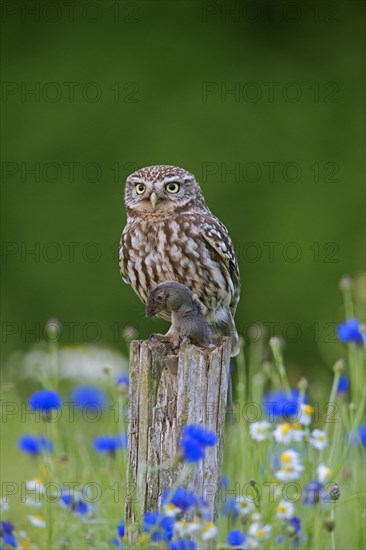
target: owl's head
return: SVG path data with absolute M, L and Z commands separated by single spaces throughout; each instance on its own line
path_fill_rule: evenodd
M 157 165 L 139 169 L 127 177 L 125 188 L 125 205 L 128 212 L 143 213 L 155 213 L 172 212 L 179 207 L 188 206 L 189 203 L 196 205 L 204 202 L 202 192 L 193 174 L 179 167 L 167 165 Z

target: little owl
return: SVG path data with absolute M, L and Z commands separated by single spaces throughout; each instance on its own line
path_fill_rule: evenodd
M 203 312 L 215 339 L 222 335 L 232 336 L 232 356 L 239 352 L 239 340 L 234 321 L 235 312 L 240 296 L 240 279 L 238 266 L 231 239 L 225 226 L 211 212 L 206 204 L 200 187 L 193 174 L 179 167 L 166 165 L 157 165 L 139 169 L 127 178 L 125 188 L 125 205 L 127 216 L 127 222 L 121 238 L 119 251 L 120 269 L 124 281 L 130 284 L 142 301 L 146 304 L 149 290 L 152 286 L 165 281 L 174 281 L 186 285 L 203 305 Z M 169 320 L 171 315 L 165 312 L 160 316 Z

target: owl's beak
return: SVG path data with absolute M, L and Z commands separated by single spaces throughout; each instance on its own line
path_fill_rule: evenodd
M 154 209 L 156 205 L 157 204 L 158 198 L 157 194 L 153 191 L 150 196 L 150 201 L 153 207 Z

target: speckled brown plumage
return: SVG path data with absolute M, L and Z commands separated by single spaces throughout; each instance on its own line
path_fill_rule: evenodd
M 176 281 L 187 286 L 203 305 L 205 318 L 216 335 L 232 335 L 235 346 L 233 353 L 238 351 L 238 338 L 234 321 L 234 317 L 240 294 L 240 283 L 239 272 L 235 254 L 231 240 L 226 228 L 210 211 L 206 205 L 199 185 L 192 174 L 181 168 L 173 166 L 158 165 L 140 169 L 127 178 L 125 189 L 125 204 L 127 215 L 127 223 L 123 232 L 120 244 L 120 268 L 123 279 L 130 284 L 145 304 L 150 286 L 166 281 Z

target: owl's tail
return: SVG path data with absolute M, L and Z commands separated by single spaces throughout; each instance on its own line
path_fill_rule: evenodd
M 226 315 L 224 319 L 216 322 L 209 325 L 211 333 L 211 337 L 214 343 L 218 340 L 223 336 L 228 336 L 232 338 L 231 356 L 233 357 L 238 355 L 240 351 L 240 338 L 236 328 L 235 323 L 230 310 L 225 311 Z

